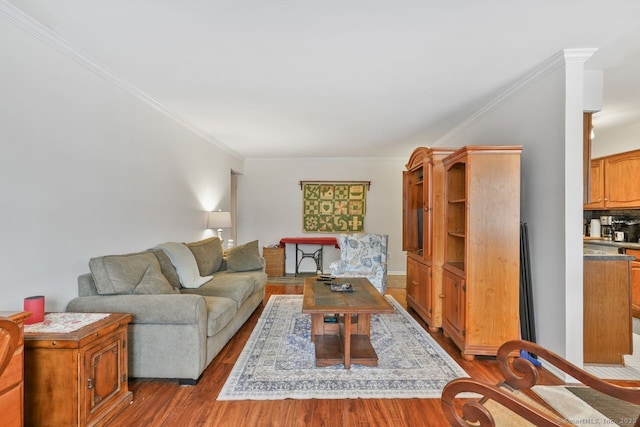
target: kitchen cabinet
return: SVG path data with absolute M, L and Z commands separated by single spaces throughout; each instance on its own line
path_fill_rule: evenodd
M 520 337 L 519 310 L 520 196 L 520 178 L 521 146 L 466 146 L 443 159 L 445 170 L 445 237 L 443 294 L 443 332 L 460 348 L 463 359 L 472 360 L 477 355 L 495 356 L 499 347 L 505 342 Z
M 0 317 L 4 317 L 16 323 L 20 330 L 20 335 L 17 347 L 9 363 L 0 376 L 0 425 L 7 427 L 20 427 L 24 425 L 23 421 L 24 407 L 24 392 L 23 335 L 24 322 L 31 314 L 27 312 L 16 312 L 0 311 Z
M 637 185 L 640 180 L 640 150 L 610 156 L 605 158 L 605 208 L 636 208 L 640 207 L 640 186 Z
M 403 250 L 407 252 L 407 305 L 411 308 L 428 324 L 431 331 L 436 332 L 442 325 L 442 279 L 444 255 L 445 212 L 444 203 L 444 167 L 442 160 L 456 150 L 448 148 L 436 148 L 418 147 L 413 152 L 403 174 Z
M 630 267 L 629 257 L 622 255 L 600 256 L 593 256 L 585 255 L 583 269 L 583 363 L 590 363 L 624 365 L 624 355 L 633 353 L 630 280 Z
M 625 250 L 625 254 L 630 255 L 635 257 L 636 259 L 630 262 L 631 301 L 631 305 L 632 315 L 635 317 L 640 317 L 640 250 L 627 248 Z
M 590 175 L 590 203 L 584 205 L 584 209 L 605 209 L 605 194 L 604 171 L 605 167 L 603 158 L 591 160 Z
M 104 425 L 133 401 L 132 393 L 128 390 L 127 337 L 128 324 L 133 317 L 129 314 L 111 314 L 107 317 L 75 331 L 66 333 L 25 332 L 25 404 L 28 409 L 25 414 L 26 425 L 51 426 L 85 426 Z
M 590 194 L 591 202 L 584 205 L 584 209 L 590 210 L 599 209 L 640 208 L 640 186 L 636 185 L 640 178 L 640 149 L 628 152 L 621 153 L 592 160 L 591 165 Z

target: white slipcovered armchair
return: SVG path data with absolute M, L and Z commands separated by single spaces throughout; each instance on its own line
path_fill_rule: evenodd
M 378 291 L 382 294 L 386 293 L 387 271 L 387 253 L 388 235 L 384 235 L 365 233 L 357 234 L 340 234 L 337 239 L 340 247 L 341 255 L 341 260 L 330 263 L 330 268 L 331 274 L 337 277 L 364 277 L 368 279 Z

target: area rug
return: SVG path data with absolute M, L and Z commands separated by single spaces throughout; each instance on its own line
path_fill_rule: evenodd
M 216 400 L 271 400 L 288 399 L 405 398 L 439 398 L 443 387 L 452 379 L 469 376 L 405 310 L 392 296 L 385 296 L 396 309 L 396 314 L 385 314 L 371 315 L 371 341 L 378 355 L 378 367 L 369 367 L 353 364 L 348 371 L 340 365 L 319 368 L 315 366 L 314 344 L 310 340 L 310 316 L 302 313 L 302 295 L 274 295 L 269 300 L 254 330 Z
M 633 425 L 640 414 L 640 406 L 620 400 L 614 398 L 587 387 L 567 385 L 568 386 L 534 386 L 533 391 L 537 394 L 564 416 L 565 420 L 579 426 L 602 425 Z
M 271 284 L 294 285 L 303 285 L 304 283 L 305 276 L 271 276 L 267 278 L 267 283 Z

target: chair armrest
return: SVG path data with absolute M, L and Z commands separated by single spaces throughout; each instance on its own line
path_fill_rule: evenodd
M 497 426 L 496 421 L 488 408 L 482 404 L 489 399 L 517 414 L 537 426 L 569 426 L 573 424 L 564 423 L 562 417 L 545 412 L 518 397 L 509 391 L 481 380 L 469 378 L 459 378 L 450 382 L 444 387 L 441 397 L 441 405 L 447 419 L 452 426 L 459 426 L 470 427 L 472 422 L 476 422 L 483 426 Z M 476 398 L 466 401 L 459 410 L 456 410 L 455 398 L 462 393 L 476 393 L 481 395 L 481 399 Z
M 206 322 L 207 314 L 206 300 L 203 296 L 190 294 L 154 294 L 152 295 L 115 295 L 85 296 L 76 298 L 69 302 L 66 308 L 67 312 L 122 312 L 132 314 L 134 324 L 198 324 L 203 318 Z
M 347 264 L 343 261 L 341 260 L 337 260 L 339 261 L 334 261 L 330 263 L 329 267 L 332 275 L 336 275 L 345 272 Z
M 597 377 L 576 366 L 553 352 L 537 344 L 522 340 L 513 340 L 505 343 L 499 348 L 496 359 L 499 369 L 507 384 L 516 389 L 530 388 L 538 382 L 538 372 L 536 367 L 527 359 L 520 357 L 514 358 L 512 354 L 520 354 L 521 349 L 537 356 L 579 381 L 583 384 L 610 396 L 636 404 L 640 404 L 640 389 L 618 386 Z

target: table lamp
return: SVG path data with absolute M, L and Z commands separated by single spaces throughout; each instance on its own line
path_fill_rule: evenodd
M 231 221 L 231 216 L 230 212 L 224 212 L 220 210 L 216 211 L 208 212 L 208 218 L 207 229 L 217 229 L 218 234 L 218 238 L 222 241 L 222 234 L 223 228 L 229 228 L 232 226 Z

